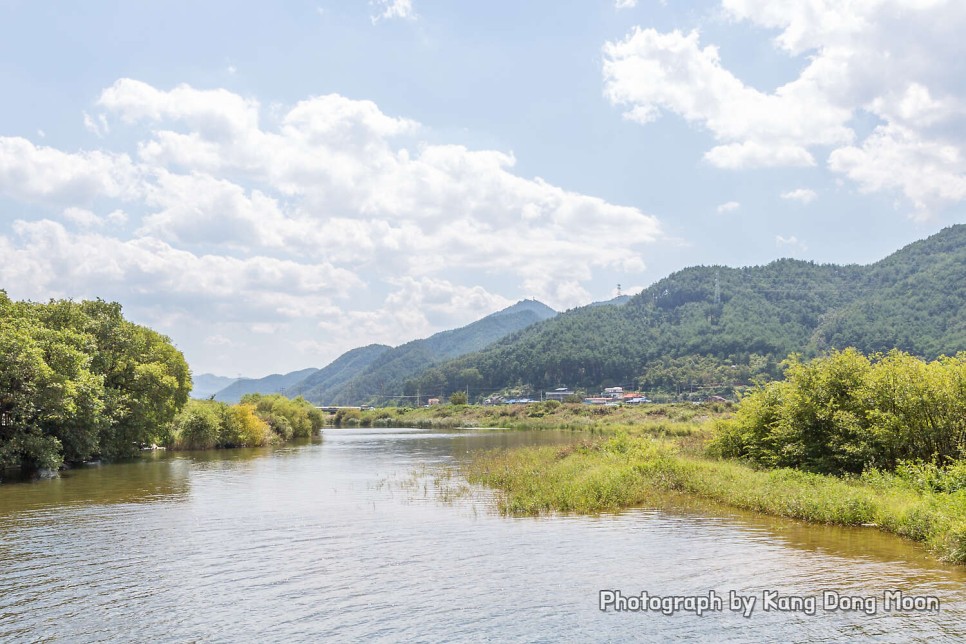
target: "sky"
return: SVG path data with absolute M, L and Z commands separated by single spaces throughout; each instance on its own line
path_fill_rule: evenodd
M 448 0 L 244 1 L 0 0 L 0 286 L 14 299 L 99 298 L 121 302 L 128 318 L 168 335 L 198 373 L 253 377 L 325 365 L 349 349 L 376 342 L 394 345 L 473 321 L 527 297 L 560 310 L 638 291 L 674 271 L 692 265 L 758 266 L 783 257 L 835 263 L 869 263 L 952 224 L 966 222 L 966 4 L 956 0 L 724 0 L 716 1 L 604 0 L 465 3 Z

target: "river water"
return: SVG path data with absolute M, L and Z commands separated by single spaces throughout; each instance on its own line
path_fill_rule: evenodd
M 494 513 L 492 493 L 451 494 L 459 480 L 436 486 L 431 472 L 476 449 L 574 440 L 570 433 L 485 430 L 329 429 L 321 440 L 273 449 L 153 454 L 136 462 L 74 469 L 57 479 L 0 485 L 0 641 L 618 641 L 846 641 L 951 641 L 966 636 L 966 570 L 940 564 L 909 543 L 873 530 L 811 526 L 698 503 L 655 502 L 654 507 L 597 517 L 507 518 Z M 600 590 L 619 590 L 625 597 L 716 596 L 725 600 L 699 616 L 685 604 L 676 612 L 599 610 Z M 937 598 L 938 611 L 886 610 L 884 593 L 900 590 L 906 598 Z M 859 598 L 857 610 L 825 610 L 823 590 Z M 756 599 L 749 617 L 730 609 L 730 593 Z

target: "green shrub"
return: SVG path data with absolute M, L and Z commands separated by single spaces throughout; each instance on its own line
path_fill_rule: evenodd
M 825 473 L 858 473 L 870 467 L 892 471 L 902 462 L 928 462 L 941 466 L 966 455 L 966 353 L 928 363 L 899 351 L 867 358 L 855 349 L 845 349 L 803 364 L 794 354 L 787 362 L 786 381 L 765 384 L 742 400 L 733 419 L 719 421 L 711 452 L 728 457 L 745 458 L 772 467 L 794 467 Z
M 178 415 L 173 422 L 171 434 L 172 445 L 178 449 L 209 449 L 219 446 L 221 423 L 219 410 L 224 404 L 207 401 L 190 400 Z

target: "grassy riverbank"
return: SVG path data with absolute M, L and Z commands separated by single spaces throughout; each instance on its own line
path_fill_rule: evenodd
M 647 433 L 653 435 L 692 436 L 704 422 L 731 414 L 733 407 L 729 403 L 700 405 L 678 404 L 610 407 L 548 401 L 540 403 L 489 406 L 473 405 L 442 405 L 425 408 L 380 408 L 368 410 L 344 409 L 333 416 L 329 423 L 343 427 L 407 427 L 448 429 L 453 428 L 482 427 L 517 429 L 556 429 L 585 431 L 592 434 L 625 431 L 632 434 Z
M 694 449 L 671 441 L 621 433 L 613 437 L 592 439 L 566 448 L 536 448 L 477 454 L 463 466 L 468 481 L 497 489 L 501 492 L 500 510 L 512 515 L 533 515 L 560 512 L 596 513 L 643 505 L 658 495 L 681 492 L 748 510 L 822 523 L 874 527 L 922 542 L 945 561 L 966 564 L 966 488 L 949 492 L 937 491 L 913 469 L 900 474 L 871 472 L 859 477 L 845 478 L 807 473 L 791 469 L 758 470 L 738 462 L 701 457 Z

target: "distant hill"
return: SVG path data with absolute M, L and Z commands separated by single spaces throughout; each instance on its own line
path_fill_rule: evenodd
M 291 397 L 302 396 L 309 400 L 324 400 L 326 392 L 338 387 L 367 369 L 374 361 L 392 348 L 386 345 L 373 344 L 350 350 L 325 367 L 316 371 L 300 381 L 292 385 L 282 392 L 286 396 Z
M 966 350 L 966 225 L 957 225 L 906 247 L 875 264 L 838 266 L 782 258 L 765 266 L 734 268 L 719 266 L 686 268 L 660 280 L 621 306 L 590 306 L 574 309 L 509 336 L 483 350 L 432 367 L 410 379 L 410 387 L 439 396 L 468 387 L 466 373 L 475 373 L 474 388 L 481 393 L 527 384 L 536 392 L 561 385 L 591 389 L 618 384 L 670 390 L 718 385 L 725 387 L 758 376 L 779 377 L 779 364 L 791 351 L 812 355 L 832 347 L 854 346 L 864 351 L 883 351 L 897 347 L 929 359 Z
M 398 399 L 408 379 L 440 362 L 483 349 L 498 340 L 558 314 L 552 308 L 534 300 L 525 300 L 461 328 L 438 333 L 428 338 L 414 341 L 379 353 L 372 361 L 351 378 L 334 382 L 329 386 L 313 386 L 304 394 L 307 399 L 318 404 L 345 405 L 385 402 Z
M 239 378 L 228 377 L 205 373 L 206 374 L 192 375 L 193 388 L 190 395 L 194 398 L 199 399 L 206 399 L 239 380 Z
M 258 379 L 240 379 L 215 394 L 215 400 L 228 403 L 238 403 L 242 396 L 251 393 L 271 394 L 281 392 L 301 381 L 319 369 L 309 368 L 284 374 L 274 374 Z

